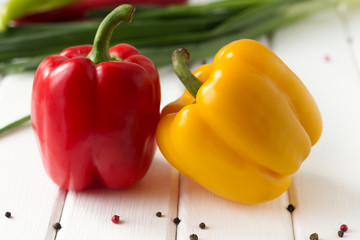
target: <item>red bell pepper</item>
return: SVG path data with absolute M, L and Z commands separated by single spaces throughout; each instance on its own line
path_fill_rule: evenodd
M 109 14 L 100 25 L 95 37 L 93 46 L 87 45 L 67 48 L 58 55 L 49 56 L 40 64 L 36 72 L 33 87 L 31 107 L 31 119 L 33 128 L 40 147 L 40 151 L 45 169 L 54 182 L 63 189 L 78 190 L 84 189 L 97 179 L 107 187 L 117 189 L 128 187 L 142 178 L 150 166 L 156 148 L 155 132 L 159 117 L 160 95 L 160 84 L 157 69 L 151 60 L 140 54 L 136 48 L 126 44 L 119 44 L 109 49 L 109 42 L 113 30 L 118 23 L 122 21 L 131 22 L 134 8 L 130 5 L 121 5 Z
M 187 2 L 187 0 L 83 0 L 67 6 L 63 7 L 49 11 L 32 14 L 16 20 L 16 23 L 19 24 L 29 22 L 47 22 L 66 21 L 80 19 L 84 19 L 86 16 L 86 12 L 90 10 L 113 7 L 117 6 L 124 3 L 130 3 L 136 5 L 166 6 L 174 4 L 182 4 Z

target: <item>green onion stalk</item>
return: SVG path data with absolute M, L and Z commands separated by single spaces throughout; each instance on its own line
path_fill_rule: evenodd
M 224 0 L 202 5 L 190 5 L 172 6 L 163 8 L 151 7 L 139 7 L 134 16 L 132 23 L 115 30 L 112 35 L 111 46 L 121 42 L 128 43 L 138 48 L 142 54 L 149 57 L 159 67 L 171 64 L 171 55 L 174 50 L 183 47 L 187 48 L 191 54 L 192 62 L 202 60 L 214 55 L 221 47 L 232 41 L 244 38 L 249 38 L 253 39 L 272 32 L 324 9 L 334 7 L 340 2 L 347 2 L 339 0 Z M 10 27 L 6 33 L 0 33 L 0 75 L 18 72 L 35 71 L 38 65 L 46 56 L 57 53 L 70 46 L 85 44 L 91 44 L 97 29 L 101 21 L 111 10 L 103 10 L 89 13 L 93 20 L 85 21 L 54 23 L 48 23 Z M 30 115 L 0 129 L 1 134 L 30 120 Z
M 338 1 L 332 0 L 226 0 L 203 5 L 186 5 L 161 8 L 140 8 L 139 13 L 135 13 L 132 24 L 124 26 L 120 29 L 115 29 L 110 46 L 120 42 L 125 42 L 135 46 L 145 55 L 151 58 L 158 67 L 170 64 L 170 57 L 174 49 L 183 46 L 191 51 L 193 61 L 197 61 L 212 55 L 224 44 L 240 38 L 255 38 L 271 32 L 294 22 L 322 9 L 333 6 Z M 28 71 L 34 71 L 40 62 L 48 55 L 57 53 L 67 47 L 84 44 L 91 44 L 101 19 L 96 19 L 89 21 L 85 21 L 58 23 L 48 23 L 10 27 L 6 33 L 0 34 L 0 74 Z M 102 19 L 104 16 L 98 13 L 94 15 Z

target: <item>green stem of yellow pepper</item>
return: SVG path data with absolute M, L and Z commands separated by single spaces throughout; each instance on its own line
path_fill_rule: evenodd
M 196 95 L 198 91 L 202 84 L 202 82 L 195 77 L 191 72 L 186 64 L 186 61 L 190 59 L 190 54 L 188 50 L 184 48 L 180 48 L 176 50 L 175 50 L 172 55 L 172 63 L 174 71 L 179 78 L 194 98 L 196 98 Z

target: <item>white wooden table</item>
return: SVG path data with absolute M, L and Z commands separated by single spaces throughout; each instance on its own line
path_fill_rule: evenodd
M 322 136 L 301 168 L 295 175 L 290 189 L 280 197 L 270 202 L 256 205 L 244 205 L 231 202 L 214 195 L 180 174 L 157 152 L 150 170 L 143 180 L 131 188 L 120 191 L 101 189 L 88 190 L 81 192 L 68 192 L 60 190 L 51 181 L 45 173 L 31 127 L 27 125 L 0 137 L 0 239 L 9 240 L 51 239 L 66 240 L 72 239 L 173 240 L 189 239 L 190 234 L 196 233 L 200 240 L 228 240 L 247 239 L 256 240 L 265 239 L 272 240 L 309 239 L 310 234 L 316 232 L 323 240 L 338 239 L 337 233 L 341 224 L 346 223 L 349 229 L 343 238 L 360 240 L 360 9 L 342 6 L 310 17 L 275 33 L 271 39 L 266 37 L 259 39 L 273 49 L 303 81 L 315 98 L 322 113 L 324 128 Z M 30 101 L 33 73 L 3 76 L 0 82 L 0 127 L 30 113 Z M 183 88 L 170 67 L 160 69 L 162 88 L 162 107 L 182 94 Z M 121 217 L 121 224 L 113 224 L 110 219 L 115 213 Z M 51 225 L 59 221 L 63 228 L 57 232 Z M 292 215 L 286 209 L 291 202 L 296 208 Z M 182 220 L 177 227 L 172 221 L 176 217 Z M 206 223 L 207 228 L 203 230 L 198 227 L 200 222 Z M 7 219 L 4 215 L 6 211 L 12 212 L 12 217 Z M 164 214 L 160 219 L 154 215 L 159 210 Z

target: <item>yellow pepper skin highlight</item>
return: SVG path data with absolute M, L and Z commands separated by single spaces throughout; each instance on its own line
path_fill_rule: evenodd
M 205 64 L 196 69 L 193 74 L 203 83 L 196 95 L 196 100 L 186 89 L 183 96 L 168 105 L 162 110 L 161 117 L 156 136 L 158 145 L 165 158 L 180 172 L 214 193 L 233 201 L 244 203 L 259 203 L 271 200 L 281 195 L 289 187 L 291 180 L 291 175 L 297 171 L 310 152 L 311 148 L 318 140 L 322 131 L 322 119 L 318 108 L 312 96 L 301 81 L 270 49 L 258 42 L 246 39 L 233 42 L 223 47 L 216 55 L 212 64 Z

